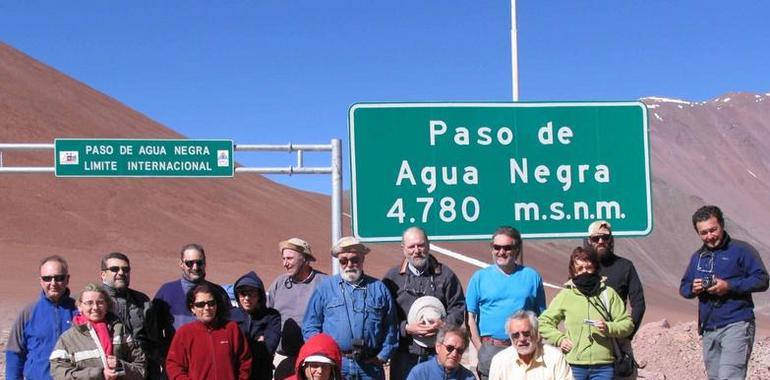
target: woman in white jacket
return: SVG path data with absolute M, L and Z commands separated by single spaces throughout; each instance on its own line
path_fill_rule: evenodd
M 144 379 L 146 368 L 145 356 L 140 347 L 116 316 L 110 312 L 114 302 L 104 288 L 99 285 L 90 283 L 81 292 L 76 302 L 79 312 L 74 318 L 72 327 L 61 335 L 50 357 L 51 376 L 55 379 L 98 379 L 113 380 L 117 379 L 136 380 Z

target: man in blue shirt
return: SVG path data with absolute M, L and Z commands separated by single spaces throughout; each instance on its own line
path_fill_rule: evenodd
M 316 334 L 325 333 L 331 336 L 339 345 L 343 355 L 342 372 L 345 379 L 374 379 L 381 380 L 385 378 L 382 365 L 388 361 L 398 344 L 398 326 L 395 306 L 389 291 L 381 281 L 363 273 L 365 256 L 370 250 L 357 239 L 350 237 L 343 237 L 332 247 L 332 255 L 338 259 L 341 273 L 325 279 L 314 291 L 309 301 L 303 322 L 303 334 L 306 341 Z
M 540 274 L 532 268 L 516 263 L 522 251 L 522 240 L 519 231 L 509 226 L 501 226 L 493 234 L 491 245 L 491 252 L 494 264 L 475 272 L 471 278 L 467 287 L 466 300 L 471 341 L 478 352 L 478 363 L 477 370 L 481 380 L 488 379 L 491 361 L 493 356 L 512 344 L 505 330 L 505 323 L 508 316 L 514 311 L 523 309 L 532 311 L 539 315 L 546 307 L 544 287 Z
M 14 323 L 11 329 L 6 349 L 6 365 L 5 378 L 10 380 L 31 379 L 51 379 L 50 373 L 49 357 L 60 335 L 70 327 L 71 321 L 77 310 L 68 288 L 69 275 L 67 262 L 61 256 L 52 256 L 42 259 L 40 266 L 40 285 L 42 289 L 38 301 L 24 308 Z
M 724 220 L 721 210 L 715 206 L 704 206 L 697 210 L 692 217 L 692 224 L 704 244 L 692 255 L 687 269 L 680 282 L 680 294 L 687 299 L 698 297 L 699 332 L 703 337 L 703 355 L 709 379 L 744 379 L 755 336 L 755 322 L 752 293 L 767 290 L 769 282 L 768 273 L 757 251 L 748 243 L 732 239 L 724 229 Z
M 474 374 L 469 370 L 461 365 L 462 356 L 468 346 L 469 340 L 467 332 L 464 328 L 449 324 L 445 324 L 437 331 L 435 349 L 436 355 L 428 360 L 421 363 L 412 368 L 406 380 L 432 380 L 436 379 L 457 380 L 476 380 Z

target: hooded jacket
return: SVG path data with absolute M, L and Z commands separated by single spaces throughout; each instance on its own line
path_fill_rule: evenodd
M 255 309 L 250 312 L 244 310 L 236 294 L 236 300 L 238 304 L 238 308 L 231 311 L 231 317 L 237 324 L 247 339 L 252 356 L 252 367 L 250 379 L 254 380 L 259 379 L 272 379 L 272 368 L 273 356 L 280 340 L 281 332 L 281 317 L 279 312 L 274 309 L 266 307 L 266 296 L 263 282 L 255 272 L 252 271 L 238 278 L 233 287 L 237 291 L 238 287 L 247 286 L 259 289 L 259 300 Z
M 572 349 L 565 355 L 569 364 L 585 365 L 609 364 L 614 362 L 613 348 L 611 338 L 623 338 L 629 335 L 633 330 L 634 326 L 631 318 L 626 311 L 625 304 L 615 291 L 602 282 L 600 292 L 596 295 L 588 297 L 582 294 L 571 280 L 565 283 L 565 288 L 556 295 L 548 307 L 539 317 L 540 329 L 541 336 L 549 341 L 553 345 L 558 347 L 564 339 L 569 338 L 573 344 Z M 598 330 L 585 322 L 585 320 L 605 320 L 608 328 L 607 336 L 602 335 Z M 611 317 L 611 322 L 601 315 L 605 312 L 600 305 L 604 305 Z M 557 326 L 564 321 L 565 332 L 561 332 Z
M 341 363 L 342 361 L 340 348 L 330 335 L 320 333 L 310 338 L 301 348 L 295 364 L 295 374 L 284 380 L 306 380 L 303 370 L 303 361 L 310 356 L 323 356 L 332 360 L 335 364 L 331 379 L 334 380 L 342 380 Z

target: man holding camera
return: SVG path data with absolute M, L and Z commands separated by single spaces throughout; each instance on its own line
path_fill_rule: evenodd
M 692 256 L 680 285 L 680 294 L 686 298 L 699 297 L 699 332 L 703 337 L 703 355 L 708 379 L 745 379 L 748 361 L 751 353 L 755 334 L 755 319 L 753 311 L 754 305 L 751 293 L 768 290 L 768 273 L 757 251 L 748 243 L 732 239 L 724 229 L 724 220 L 721 210 L 715 206 L 703 206 L 692 215 L 692 224 L 704 244 Z
M 396 317 L 396 307 L 386 286 L 380 281 L 364 273 L 364 259 L 370 249 L 354 237 L 343 237 L 333 245 L 332 254 L 339 261 L 340 273 L 331 277 L 327 277 L 314 291 L 308 303 L 303 322 L 303 335 L 306 341 L 321 332 L 330 335 L 339 345 L 343 355 L 342 370 L 343 378 L 365 380 L 370 379 L 385 380 L 383 364 L 387 362 L 398 345 L 398 323 Z

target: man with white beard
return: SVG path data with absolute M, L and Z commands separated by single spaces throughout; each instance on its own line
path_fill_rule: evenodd
M 316 334 L 323 333 L 330 335 L 339 345 L 343 356 L 342 374 L 345 379 L 372 379 L 385 380 L 383 364 L 387 362 L 398 345 L 398 328 L 395 305 L 387 288 L 382 282 L 364 273 L 364 259 L 370 249 L 354 237 L 343 237 L 334 244 L 331 254 L 338 259 L 340 266 L 340 273 L 331 277 L 327 277 L 314 291 L 308 303 L 303 322 L 303 336 L 306 341 Z
M 465 299 L 461 283 L 451 269 L 437 260 L 430 252 L 430 242 L 426 233 L 422 228 L 414 226 L 407 229 L 403 233 L 401 246 L 404 257 L 399 265 L 390 269 L 383 279 L 396 303 L 400 337 L 399 347 L 391 360 L 390 373 L 392 379 L 404 379 L 412 368 L 419 363 L 427 361 L 437 354 L 435 340 L 438 330 L 445 323 L 456 326 L 463 326 L 465 322 Z M 427 296 L 436 298 L 443 306 L 446 312 L 446 320 L 419 321 L 418 323 L 407 323 L 410 310 L 418 299 Z
M 572 380 L 573 376 L 569 365 L 560 349 L 543 343 L 539 333 L 538 320 L 534 312 L 527 310 L 521 310 L 508 317 L 505 327 L 513 345 L 494 355 L 491 363 L 489 380 L 521 379 L 564 380 Z

